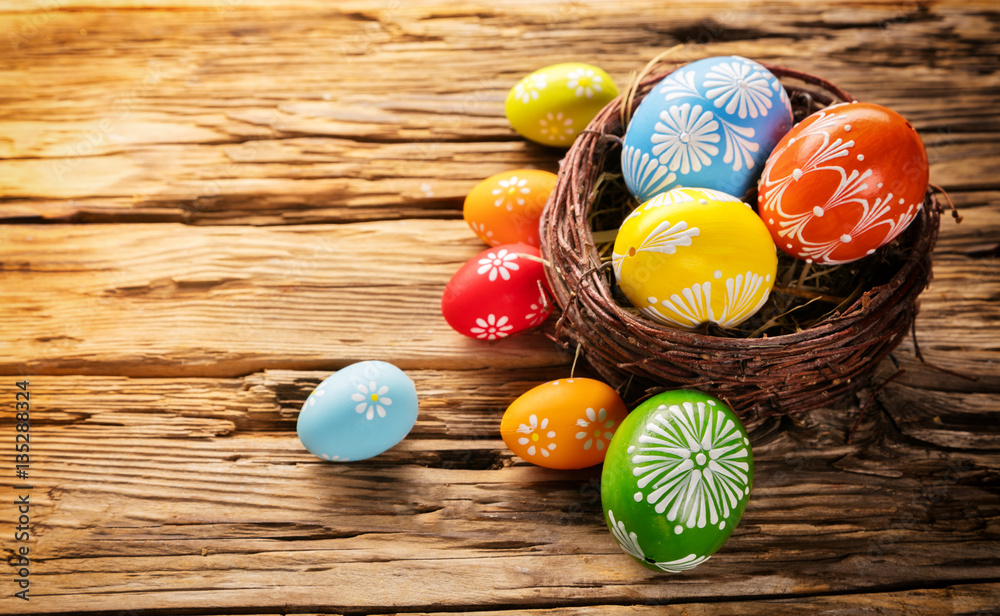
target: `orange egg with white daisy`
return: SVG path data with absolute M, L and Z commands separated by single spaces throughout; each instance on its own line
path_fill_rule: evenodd
M 497 174 L 487 178 L 476 185 L 466 197 L 463 209 L 463 217 L 475 233 L 489 246 L 521 242 L 535 247 L 539 247 L 539 220 L 544 206 L 556 183 L 557 175 L 546 171 L 529 169 L 518 169 Z
M 608 444 L 627 413 L 625 404 L 615 389 L 600 381 L 587 378 L 567 378 L 544 383 L 524 393 L 509 406 L 501 421 L 501 435 L 508 448 L 523 460 L 539 466 L 555 469 L 580 469 L 603 463 Z

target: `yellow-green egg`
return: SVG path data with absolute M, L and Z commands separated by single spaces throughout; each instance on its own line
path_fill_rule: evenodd
M 521 79 L 510 91 L 505 102 L 505 113 L 513 128 L 524 137 L 544 145 L 560 147 L 569 147 L 577 136 L 603 107 L 618 95 L 618 88 L 607 73 L 598 67 L 589 64 L 573 62 L 553 65 L 538 70 Z
M 724 327 L 733 327 L 743 322 L 763 307 L 774 284 L 777 266 L 776 248 L 764 223 L 750 207 L 735 197 L 718 191 L 694 188 L 676 188 L 648 200 L 633 211 L 621 225 L 613 250 L 613 268 L 620 287 L 633 305 L 644 315 L 660 323 L 683 329 L 694 329 L 708 321 Z

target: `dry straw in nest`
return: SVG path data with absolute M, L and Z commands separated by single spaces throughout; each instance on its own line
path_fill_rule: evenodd
M 628 91 L 605 107 L 578 138 L 561 163 L 559 179 L 541 218 L 541 254 L 551 265 L 548 271 L 553 295 L 563 312 L 551 337 L 566 348 L 578 351 L 592 368 L 633 402 L 664 389 L 690 386 L 725 398 L 744 419 L 800 412 L 830 404 L 864 386 L 878 363 L 897 346 L 914 323 L 918 296 L 927 285 L 931 270 L 931 253 L 939 230 L 940 208 L 930 191 L 917 217 L 900 237 L 867 259 L 839 266 L 813 266 L 780 254 L 777 284 L 769 301 L 758 314 L 735 330 L 710 326 L 694 332 L 664 327 L 639 315 L 620 292 L 610 268 L 610 250 L 618 225 L 638 203 L 629 195 L 620 176 L 621 139 L 629 116 L 653 86 L 673 70 L 660 67 L 637 77 Z M 791 99 L 796 122 L 832 103 L 854 100 L 849 94 L 823 79 L 782 67 L 766 65 L 783 83 Z

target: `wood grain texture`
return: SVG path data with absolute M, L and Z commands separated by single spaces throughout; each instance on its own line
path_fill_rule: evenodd
M 490 366 L 558 366 L 572 359 L 534 331 L 487 346 L 454 333 L 440 315 L 440 294 L 452 273 L 483 248 L 462 221 L 413 220 L 285 227 L 208 227 L 173 224 L 11 225 L 0 228 L 0 258 L 6 281 L 0 325 L 11 334 L 0 342 L 0 370 L 57 373 L 112 373 L 130 376 L 233 376 L 269 367 L 294 368 L 338 367 L 363 358 L 390 359 L 402 367 L 476 368 Z M 1000 391 L 1000 372 L 989 367 L 1000 359 L 1000 325 L 990 308 L 1000 296 L 1000 271 L 994 261 L 962 255 L 960 248 L 999 235 L 1000 217 L 994 208 L 969 209 L 966 223 L 945 222 L 931 286 L 922 296 L 917 335 L 928 361 L 979 379 L 969 383 L 979 391 Z M 898 353 L 902 358 L 916 357 L 903 346 Z
M 0 231 L 0 244 L 11 251 L 2 258 L 7 282 L 2 326 L 12 334 L 0 349 L 8 358 L 0 361 L 0 369 L 72 373 L 100 373 L 208 376 L 245 374 L 265 367 L 337 367 L 362 359 L 390 359 L 402 368 L 431 365 L 442 368 L 564 364 L 569 359 L 537 331 L 489 346 L 454 333 L 440 315 L 440 300 L 446 281 L 466 261 L 484 248 L 461 221 L 414 220 L 272 228 L 165 225 L 9 226 Z
M 1000 170 L 1000 13 L 992 1 L 683 2 L 359 0 L 0 0 L 0 380 L 0 402 L 6 410 L 16 378 L 29 378 L 32 392 L 32 601 L 15 600 L 12 573 L 0 570 L 0 613 L 107 614 L 506 614 L 994 614 L 1000 613 Z M 558 171 L 561 152 L 529 144 L 513 134 L 502 114 L 504 96 L 516 79 L 541 66 L 572 59 L 597 62 L 623 86 L 648 59 L 680 41 L 679 60 L 734 53 L 823 75 L 862 99 L 891 106 L 912 121 L 927 144 L 932 181 L 947 189 L 965 220 L 943 220 L 930 287 L 922 294 L 915 341 L 909 338 L 880 366 L 870 388 L 833 408 L 749 425 L 756 461 L 754 496 L 732 539 L 709 562 L 682 576 L 653 575 L 618 550 L 604 525 L 599 500 L 599 468 L 564 473 L 534 467 L 511 455 L 497 435 L 507 404 L 534 384 L 567 375 L 573 358 L 537 331 L 488 345 L 457 336 L 444 322 L 437 307 L 444 285 L 461 263 L 482 249 L 460 218 L 464 194 L 486 175 L 523 166 Z M 298 410 L 312 389 L 333 371 L 360 359 L 386 359 L 407 370 L 418 387 L 421 413 L 408 439 L 378 458 L 348 465 L 325 464 L 302 449 L 294 431 Z M 14 550 L 13 414 L 0 415 L 0 549 Z
M 468 4 L 454 10 L 435 3 L 356 2 L 311 9 L 318 18 L 304 21 L 302 8 L 279 8 L 237 0 L 159 4 L 169 10 L 109 11 L 82 2 L 71 11 L 42 12 L 38 27 L 20 13 L 0 14 L 0 38 L 14 50 L 6 59 L 8 84 L 0 141 L 0 218 L 87 221 L 166 221 L 274 224 L 418 217 L 454 217 L 470 187 L 486 176 L 521 165 L 555 170 L 557 154 L 516 137 L 503 118 L 502 102 L 515 79 L 540 66 L 599 53 L 602 66 L 621 84 L 648 59 L 677 42 L 689 44 L 678 59 L 734 52 L 822 75 L 863 99 L 891 106 L 912 121 L 929 144 L 933 180 L 954 192 L 1000 190 L 999 122 L 981 112 L 995 103 L 1000 77 L 982 61 L 1000 55 L 995 22 L 982 18 L 983 8 L 927 2 L 832 5 L 820 12 L 810 3 L 783 3 L 780 11 L 765 10 L 760 2 L 695 6 L 678 2 L 633 2 L 628 10 L 595 2 Z M 50 61 L 53 45 L 60 49 L 59 62 Z M 87 70 L 97 55 L 101 71 Z
M 40 565 L 36 580 L 39 588 L 37 605 L 53 611 L 106 609 L 110 596 L 131 595 L 133 609 L 299 605 L 342 611 L 369 603 L 372 590 L 379 589 L 381 605 L 410 610 L 422 605 L 543 608 L 563 605 L 693 603 L 743 596 L 775 598 L 919 588 L 1000 577 L 1000 498 L 992 487 L 999 470 L 1000 435 L 979 436 L 979 449 L 959 449 L 962 439 L 948 421 L 975 411 L 942 403 L 944 422 L 922 443 L 899 437 L 893 415 L 871 414 L 851 446 L 844 442 L 858 409 L 848 406 L 790 420 L 770 420 L 750 426 L 757 470 L 752 501 L 732 540 L 698 574 L 665 579 L 630 563 L 604 530 L 598 495 L 600 468 L 568 472 L 540 469 L 515 458 L 496 437 L 502 409 L 523 390 L 555 375 L 495 369 L 480 371 L 412 371 L 423 410 L 411 437 L 379 458 L 355 464 L 327 465 L 304 451 L 293 433 L 296 410 L 327 372 L 271 371 L 238 379 L 162 379 L 68 376 L 32 376 L 34 483 L 32 506 Z M 4 503 L 0 515 L 10 520 L 13 504 Z

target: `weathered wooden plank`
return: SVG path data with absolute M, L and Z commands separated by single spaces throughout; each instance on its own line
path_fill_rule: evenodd
M 723 10 L 672 3 L 636 3 L 628 12 L 595 3 L 568 3 L 547 7 L 518 3 L 517 11 L 484 3 L 452 10 L 428 3 L 353 4 L 319 10 L 316 19 L 303 19 L 302 11 L 259 7 L 239 2 L 168 11 L 112 12 L 99 10 L 49 11 L 31 36 L 24 31 L 24 16 L 13 12 L 0 15 L 0 37 L 16 42 L 0 81 L 6 91 L 0 141 L 0 217 L 98 221 L 124 220 L 276 224 L 422 216 L 454 216 L 466 192 L 479 179 L 506 169 L 529 166 L 553 169 L 561 153 L 530 145 L 514 135 L 503 118 L 502 100 L 517 77 L 539 66 L 572 58 L 592 58 L 621 82 L 658 51 L 678 41 L 692 43 L 677 58 L 736 53 L 787 64 L 828 77 L 862 98 L 888 104 L 908 116 L 928 139 L 934 180 L 953 190 L 995 190 L 1000 165 L 993 146 L 1000 123 L 988 113 L 1000 84 L 995 69 L 1000 52 L 993 23 L 980 17 L 981 9 L 932 3 L 909 7 L 887 2 L 869 6 L 833 5 L 819 15 L 810 4 L 786 3 L 781 10 L 762 11 L 755 1 Z M 505 49 L 502 63 L 491 53 L 475 53 L 514 35 L 522 43 Z M 100 56 L 101 72 L 86 70 L 107 45 L 122 51 L 115 57 Z M 927 61 L 927 38 L 936 36 L 933 62 Z M 63 46 L 64 54 L 48 53 L 53 41 Z M 267 90 L 259 88 L 262 71 L 270 77 Z M 172 45 L 178 36 L 200 45 Z
M 54 427 L 72 425 L 75 434 L 83 430 L 97 437 L 106 426 L 118 426 L 134 435 L 185 438 L 223 437 L 239 432 L 276 431 L 294 432 L 298 411 L 312 390 L 334 371 L 268 370 L 236 378 L 132 378 L 116 376 L 34 375 L 27 377 L 43 412 L 34 417 L 35 424 Z M 544 369 L 420 370 L 407 371 L 418 389 L 421 410 L 420 419 L 411 436 L 426 439 L 496 439 L 501 414 L 518 395 L 541 382 L 569 376 L 567 365 Z
M 520 168 L 537 168 L 556 171 L 558 155 L 516 142 L 478 144 L 475 148 L 464 144 L 382 144 L 372 147 L 342 139 L 314 138 L 295 140 L 259 140 L 230 145 L 152 146 L 140 150 L 80 158 L 36 158 L 4 161 L 4 199 L 0 207 L 0 218 L 102 222 L 180 221 L 201 224 L 293 224 L 418 217 L 459 218 L 464 197 L 479 180 L 498 172 Z M 1000 160 L 991 144 L 950 144 L 933 148 L 932 179 L 957 194 L 967 190 L 987 192 L 995 202 Z M 165 171 L 157 164 L 164 159 L 178 161 Z M 324 160 L 309 160 L 324 157 L 315 150 L 330 152 Z
M 697 603 L 681 602 L 672 604 L 660 603 L 653 605 L 609 605 L 487 611 L 475 611 L 479 616 L 508 616 L 515 614 L 526 616 L 647 616 L 742 616 L 750 614 L 766 614 L 774 616 L 810 614 L 829 615 L 852 613 L 903 613 L 915 616 L 935 616 L 945 614 L 970 616 L 995 613 L 996 606 L 1000 600 L 1000 585 L 994 584 L 951 585 L 945 588 L 786 599 L 767 599 L 752 601 L 738 600 L 730 602 Z M 455 612 L 397 612 L 392 616 L 444 616 Z M 251 616 L 265 616 L 262 612 Z
M 989 613 L 997 606 L 1000 569 L 997 408 L 998 188 L 996 91 L 1000 91 L 996 8 L 989 2 L 710 2 L 436 2 L 218 0 L 61 0 L 37 4 L 0 0 L 0 219 L 262 225 L 373 220 L 380 222 L 273 229 L 175 225 L 9 226 L 0 230 L 0 374 L 30 374 L 38 411 L 33 416 L 34 601 L 28 606 L 0 597 L 0 612 L 233 612 L 454 613 L 824 613 L 883 611 Z M 501 412 L 512 398 L 537 381 L 564 375 L 570 359 L 537 333 L 485 347 L 452 334 L 438 317 L 437 298 L 450 273 L 479 248 L 461 222 L 406 219 L 456 218 L 464 192 L 481 177 L 520 165 L 554 169 L 560 154 L 515 139 L 502 117 L 502 96 L 517 77 L 544 64 L 580 58 L 598 62 L 619 79 L 678 40 L 690 43 L 678 58 L 734 53 L 806 69 L 907 114 L 927 140 L 934 181 L 947 187 L 967 218 L 961 226 L 945 221 L 916 332 L 928 361 L 979 378 L 972 382 L 919 364 L 908 341 L 893 355 L 906 372 L 876 396 L 850 444 L 846 441 L 869 390 L 841 407 L 754 425 L 751 430 L 758 461 L 755 497 L 734 539 L 713 560 L 685 576 L 656 576 L 630 563 L 614 546 L 599 516 L 597 469 L 559 474 L 514 459 L 495 434 Z M 422 415 L 409 439 L 382 457 L 346 467 L 322 463 L 302 450 L 293 432 L 295 413 L 311 387 L 338 366 L 367 357 L 387 359 L 409 369 L 421 393 Z M 0 498 L 0 537 L 12 537 L 13 502 Z M 875 382 L 894 374 L 887 360 Z
M 755 492 L 741 526 L 722 552 L 691 574 L 664 578 L 634 565 L 615 547 L 603 525 L 599 503 L 599 469 L 565 472 L 537 468 L 515 459 L 496 436 L 500 407 L 533 382 L 526 370 L 509 383 L 506 371 L 413 372 L 425 409 L 411 437 L 387 453 L 367 462 L 337 465 L 321 462 L 304 451 L 290 428 L 295 407 L 324 373 L 275 371 L 242 379 L 131 379 L 72 376 L 32 376 L 32 516 L 39 566 L 32 577 L 38 591 L 29 611 L 107 610 L 110 598 L 127 592 L 135 610 L 288 605 L 335 610 L 370 604 L 373 584 L 385 592 L 379 604 L 409 610 L 422 606 L 549 607 L 571 604 L 621 604 L 725 600 L 741 596 L 793 597 L 813 594 L 866 592 L 1000 578 L 1000 498 L 996 492 L 998 434 L 979 436 L 984 451 L 957 450 L 942 429 L 943 441 L 916 445 L 899 435 L 887 416 L 871 411 L 852 445 L 845 442 L 857 408 L 820 411 L 791 420 L 762 422 L 751 427 L 756 463 Z M 0 535 L 8 532 L 14 504 L 0 503 Z M 192 402 L 201 396 L 206 401 L 204 412 Z
M 131 435 L 181 439 L 229 436 L 238 432 L 294 432 L 297 413 L 312 390 L 334 371 L 268 370 L 236 378 L 134 378 L 114 376 L 34 375 L 28 377 L 45 413 L 35 417 L 34 424 L 54 427 L 72 425 L 75 434 L 86 433 L 98 438 L 108 425 L 127 429 Z M 541 369 L 408 370 L 419 392 L 421 416 L 410 437 L 435 440 L 496 439 L 501 415 L 513 400 L 532 386 L 569 375 L 567 365 Z M 988 449 L 1000 447 L 1000 428 L 992 420 L 997 408 L 997 394 L 933 390 L 896 379 L 877 398 L 901 433 L 923 440 L 934 446 L 961 449 Z M 865 391 L 858 400 L 848 400 L 839 406 L 848 415 L 857 415 L 852 403 L 865 404 L 871 394 Z M 892 375 L 894 368 L 886 361 L 875 377 L 876 384 Z M 583 364 L 576 370 L 576 376 L 592 376 Z
M 333 368 L 362 359 L 389 359 L 402 367 L 473 368 L 488 366 L 548 366 L 564 364 L 571 359 L 536 330 L 492 344 L 463 337 L 451 330 L 440 314 L 440 299 L 445 283 L 463 262 L 484 248 L 460 221 L 409 220 L 346 225 L 279 228 L 196 227 L 153 225 L 63 227 L 14 225 L 0 228 L 5 309 L 0 316 L 0 328 L 9 333 L 0 343 L 0 370 L 8 372 L 115 373 L 123 375 L 165 375 L 212 376 L 246 374 L 264 368 Z
M 563 608 L 517 610 L 517 614 L 528 616 L 563 616 L 569 614 L 576 616 L 742 616 L 748 614 L 767 614 L 772 616 L 809 614 L 820 615 L 880 613 L 901 613 L 916 616 L 936 616 L 942 614 L 963 615 L 994 614 L 1000 601 L 1000 584 L 971 584 L 951 586 L 941 589 L 923 589 L 919 590 L 789 599 L 768 599 L 752 601 L 738 600 L 730 602 L 695 603 L 620 606 L 610 605 Z M 509 616 L 510 611 L 476 612 L 481 616 Z M 426 612 L 413 616 L 445 616 L 443 612 Z
M 614 547 L 587 504 L 586 513 L 569 510 L 581 496 L 577 486 L 529 475 L 514 483 L 543 481 L 546 495 L 519 485 L 506 488 L 455 471 L 428 478 L 413 468 L 400 475 L 415 486 L 387 495 L 385 472 L 351 487 L 324 473 L 304 487 L 294 475 L 265 480 L 243 471 L 238 478 L 243 494 L 219 493 L 219 466 L 203 462 L 190 467 L 188 474 L 217 476 L 215 480 L 180 481 L 148 467 L 128 479 L 115 472 L 111 486 L 95 489 L 93 479 L 60 482 L 75 494 L 59 502 L 60 516 L 45 516 L 49 503 L 41 498 L 37 552 L 47 557 L 39 585 L 58 591 L 58 597 L 42 592 L 39 604 L 55 610 L 106 607 L 105 593 L 132 592 L 138 608 L 201 605 L 274 605 L 275 596 L 285 595 L 284 605 L 335 606 L 366 604 L 373 579 L 387 584 L 389 605 L 559 605 L 568 601 L 637 602 L 692 599 L 717 593 L 786 595 L 843 589 L 842 584 L 859 591 L 878 581 L 898 585 L 996 575 L 996 539 L 964 539 L 952 529 L 880 532 L 867 531 L 855 516 L 874 516 L 880 524 L 893 523 L 893 498 L 876 498 L 877 504 L 856 512 L 860 500 L 870 501 L 872 490 L 823 483 L 812 489 L 836 489 L 852 516 L 831 518 L 829 510 L 809 506 L 801 492 L 772 501 L 772 514 L 751 512 L 726 551 L 697 574 L 666 581 L 631 564 Z M 938 517 L 975 492 L 953 490 L 934 494 L 933 516 Z M 426 505 L 416 491 L 433 493 L 448 505 Z M 957 548 L 963 550 L 963 564 L 939 566 Z M 153 500 L 138 496 L 135 482 L 157 490 Z M 540 512 L 526 511 L 513 500 L 536 499 Z M 96 512 L 83 511 L 82 499 L 103 503 Z M 788 519 L 788 510 L 799 507 L 801 518 Z M 295 497 L 302 488 L 320 496 Z M 511 480 L 509 473 L 493 472 L 495 478 Z M 761 536 L 777 530 L 781 538 Z M 916 501 L 921 492 L 905 491 Z M 303 499 L 316 504 L 303 509 Z M 188 585 L 202 590 L 180 591 Z M 481 495 L 468 499 L 470 489 Z M 957 514 L 946 514 L 953 525 Z
M 249 228 L 170 225 L 0 226 L 0 258 L 5 309 L 0 315 L 0 325 L 9 335 L 0 341 L 0 372 L 120 374 L 127 376 L 233 376 L 271 368 L 336 368 L 359 359 L 390 359 L 403 367 L 462 368 L 564 365 L 571 359 L 536 331 L 491 344 L 464 338 L 451 330 L 440 316 L 439 301 L 443 286 L 458 267 L 481 248 L 462 221 L 410 220 L 323 226 Z M 993 257 L 982 259 L 961 255 L 961 246 L 978 246 L 998 227 L 995 209 L 976 208 L 960 226 L 945 220 L 942 258 L 935 262 L 934 281 L 923 297 L 917 332 L 928 361 L 980 378 L 973 391 L 997 391 L 999 374 L 988 366 L 996 360 L 1000 325 L 989 308 L 1000 295 L 1000 272 Z M 412 324 L 403 333 L 399 323 Z M 897 355 L 908 357 L 905 345 Z
M 961 616 L 976 616 L 995 613 L 1000 597 L 1000 585 L 994 584 L 951 585 L 940 589 L 927 589 L 787 599 L 736 600 L 731 602 L 676 602 L 671 604 L 656 602 L 652 605 L 607 605 L 545 608 L 538 609 L 522 608 L 501 610 L 475 611 L 479 616 L 568 616 L 739 616 L 761 614 L 776 616 L 809 614 L 824 615 L 879 613 L 902 613 L 915 616 L 938 616 L 942 614 Z M 445 616 L 455 612 L 397 612 L 392 616 Z M 267 614 L 284 614 L 281 609 Z M 248 616 L 265 616 L 264 611 Z M 225 616 L 221 613 L 207 616 Z
M 983 394 L 959 392 L 946 392 L 904 386 L 893 383 L 886 387 L 879 399 L 893 417 L 896 425 L 902 434 L 926 442 L 967 450 L 997 448 L 1000 429 L 995 419 L 1000 399 L 996 394 Z

